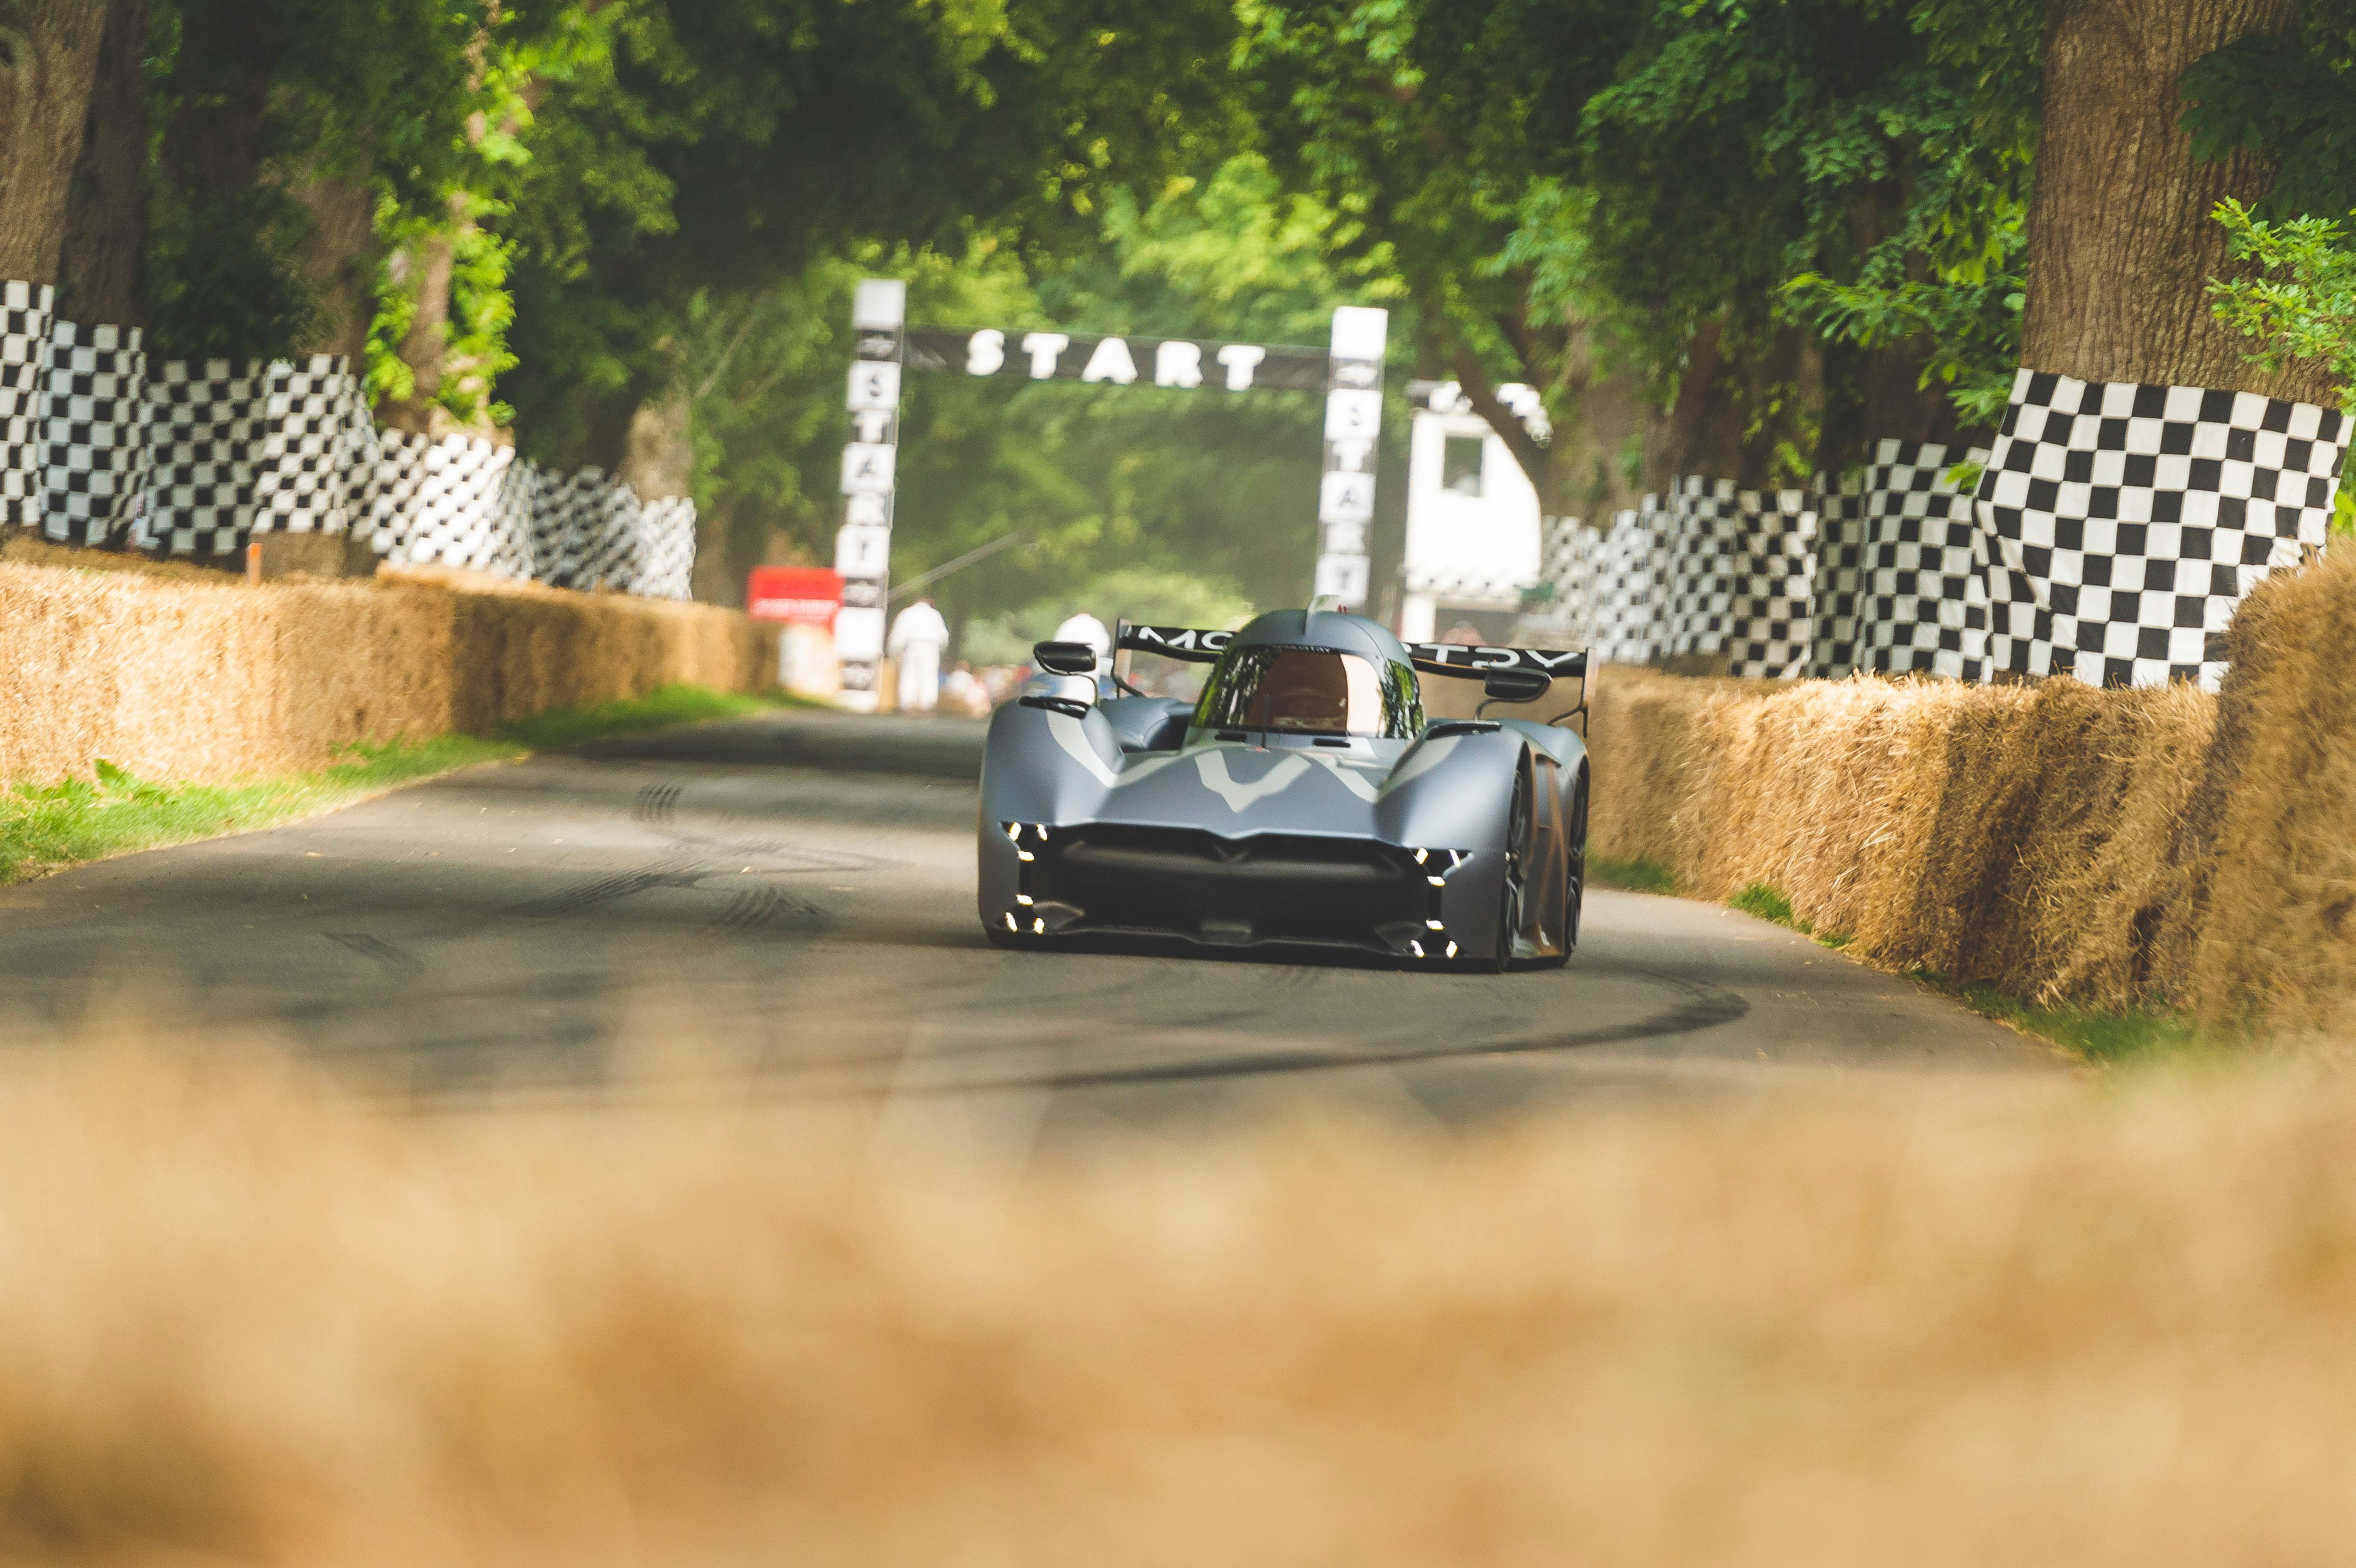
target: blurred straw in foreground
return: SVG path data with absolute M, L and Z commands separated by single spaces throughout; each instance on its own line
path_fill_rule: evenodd
M 0 1099 L 0 1559 L 89 1563 L 1023 1564 L 2110 1563 L 2330 1563 L 2356 1555 L 2356 1090 L 2317 1078 L 2177 1081 L 2040 1099 L 1909 1091 L 1567 1114 L 1456 1138 L 1366 1124 L 1263 1125 L 1193 1150 L 1126 1143 L 1055 1150 L 1016 1173 L 920 1158 L 853 1114 L 754 1107 L 434 1116 L 359 1101 L 271 1058 L 89 1047 L 11 1058 Z

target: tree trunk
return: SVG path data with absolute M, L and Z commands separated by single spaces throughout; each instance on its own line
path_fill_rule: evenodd
M 640 404 L 631 419 L 617 475 L 645 500 L 688 495 L 691 489 L 693 458 L 689 391 L 682 380 Z
M 1719 478 L 1734 478 L 1743 465 L 1743 418 L 1720 348 L 1721 328 L 1715 320 L 1703 323 L 1688 346 L 1687 367 L 1679 381 L 1677 392 L 1646 456 L 1646 489 L 1665 492 L 1676 479 L 1691 475 Z
M 1967 428 L 1943 384 L 1921 384 L 1930 346 L 1919 338 L 1867 349 L 1838 343 L 1825 345 L 1828 389 L 1819 447 L 1819 469 L 1836 474 L 1869 461 L 1881 440 L 1987 446 L 1993 441 L 1995 431 L 1985 427 Z
M 387 401 L 379 412 L 380 422 L 393 429 L 438 439 L 455 424 L 438 401 L 444 372 L 455 267 L 455 242 L 449 235 L 432 235 L 404 255 L 396 258 L 396 280 L 413 293 L 416 311 L 397 354 L 414 378 L 410 397 Z
M 55 284 L 65 234 L 69 191 L 79 156 L 108 10 L 107 0 L 17 0 L 0 13 L 0 278 L 45 285 Z
M 1576 367 L 1564 400 L 1564 418 L 1555 434 L 1554 449 L 1563 514 L 1580 516 L 1592 525 L 1606 526 L 1614 512 L 1638 505 L 1642 457 L 1649 428 L 1661 419 L 1642 376 L 1626 364 L 1605 371 L 1598 366 L 1591 338 L 1583 331 L 1571 351 Z
M 147 0 L 111 0 L 70 198 L 59 270 L 58 316 L 65 320 L 142 327 L 146 321 L 140 274 L 145 231 L 147 134 L 143 63 L 147 27 Z
M 1794 453 L 1814 459 L 1803 415 L 1822 406 L 1824 371 L 1812 337 L 1794 328 L 1778 328 L 1761 353 L 1729 354 L 1721 324 L 1715 320 L 1702 324 L 1688 348 L 1687 365 L 1666 418 L 1651 427 L 1644 459 L 1646 489 L 1661 492 L 1675 479 L 1690 476 L 1733 480 L 1742 489 L 1764 490 L 1790 475 L 1778 473 L 1778 460 Z
M 347 356 L 357 365 L 364 354 L 376 304 L 372 273 L 376 254 L 374 195 L 364 181 L 316 177 L 301 184 L 297 193 L 311 214 L 311 226 L 294 253 L 294 263 L 315 294 L 318 310 L 317 327 L 306 348 L 313 352 Z
M 2229 270 L 2225 235 L 2210 213 L 2225 196 L 2254 200 L 2269 188 L 2273 169 L 2251 153 L 2214 162 L 2195 160 L 2180 119 L 2179 81 L 2187 66 L 2244 35 L 2288 31 L 2297 19 L 2298 0 L 2050 0 L 2042 91 L 2043 123 L 2029 220 L 2029 281 L 2021 353 L 2027 368 L 2089 381 L 2157 383 L 2241 391 L 2324 404 L 2333 403 L 2329 379 L 2319 367 L 2297 363 L 2273 374 L 2248 361 L 2253 342 L 2213 317 L 2205 285 Z

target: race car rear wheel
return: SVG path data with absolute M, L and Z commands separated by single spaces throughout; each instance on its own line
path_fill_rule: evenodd
M 1516 769 L 1513 798 L 1509 807 L 1494 959 L 1495 970 L 1501 973 L 1510 969 L 1515 960 L 1517 937 L 1525 921 L 1525 898 L 1530 854 L 1535 834 L 1535 802 L 1531 763 L 1526 753 Z
M 1588 811 L 1588 783 L 1583 774 L 1579 780 L 1570 812 L 1562 893 L 1558 923 L 1553 929 L 1559 933 L 1558 950 L 1542 961 L 1549 969 L 1566 964 L 1576 949 L 1582 912 Z

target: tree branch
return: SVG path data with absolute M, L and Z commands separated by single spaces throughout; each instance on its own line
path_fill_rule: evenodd
M 1499 435 L 1536 490 L 1543 516 L 1560 515 L 1551 449 L 1537 442 L 1516 415 L 1501 402 L 1483 365 L 1453 328 L 1450 328 L 1451 362 L 1460 387 L 1472 406 Z

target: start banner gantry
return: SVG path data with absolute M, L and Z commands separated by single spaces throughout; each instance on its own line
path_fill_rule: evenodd
M 1321 543 L 1311 593 L 1363 610 L 1369 588 L 1368 535 L 1372 522 L 1388 312 L 1374 307 L 1336 307 L 1329 349 L 991 328 L 906 327 L 905 283 L 872 278 L 859 285 L 853 301 L 853 355 L 847 398 L 852 429 L 841 463 L 842 518 L 835 567 L 844 580 L 835 639 L 844 704 L 873 710 L 884 643 L 902 374 L 906 370 L 1012 381 L 1065 381 L 1198 391 L 1209 395 L 1259 391 L 1326 392 L 1318 519 Z

